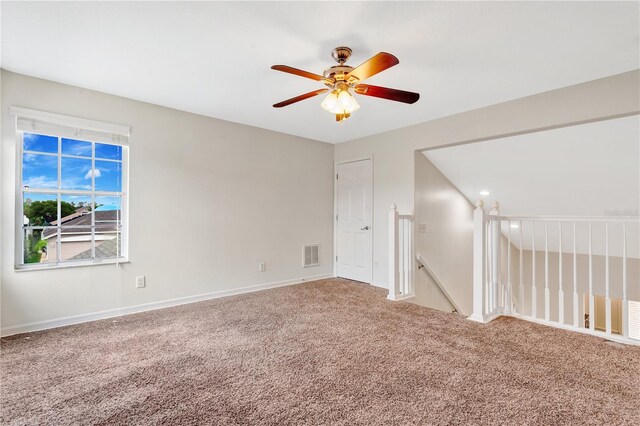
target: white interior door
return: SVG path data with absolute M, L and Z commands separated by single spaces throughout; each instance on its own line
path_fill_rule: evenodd
M 337 263 L 336 268 L 337 276 L 354 280 L 371 283 L 372 277 L 372 166 L 370 159 L 337 165 Z

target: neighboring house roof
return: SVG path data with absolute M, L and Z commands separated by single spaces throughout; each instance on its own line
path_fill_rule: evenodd
M 118 256 L 118 248 L 119 238 L 111 238 L 113 239 L 104 242 L 100 244 L 95 246 L 95 252 L 96 258 L 114 258 Z M 92 259 L 91 252 L 91 248 L 85 251 L 78 254 L 69 259 L 77 260 L 82 259 Z M 120 247 L 120 252 L 122 250 Z
M 90 213 L 90 210 L 89 210 L 85 208 L 81 208 L 81 209 L 76 210 L 76 212 L 60 219 L 60 223 L 63 224 L 76 218 Z M 51 225 L 57 226 L 58 224 L 58 220 L 51 221 Z
M 62 235 L 82 233 L 90 233 L 91 217 L 90 211 L 86 213 L 78 216 L 77 212 L 61 219 L 62 227 L 61 229 Z M 95 211 L 95 233 L 117 232 L 117 224 L 120 218 L 120 210 L 108 210 L 104 211 Z M 42 239 L 46 239 L 57 235 L 57 229 L 53 229 L 49 228 L 44 231 L 42 235 Z M 75 216 L 68 220 L 70 216 Z

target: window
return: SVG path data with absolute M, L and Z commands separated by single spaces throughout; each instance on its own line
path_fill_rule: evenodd
M 18 116 L 18 146 L 19 191 L 18 210 L 19 246 L 16 251 L 18 268 L 34 268 L 80 265 L 120 261 L 127 258 L 127 196 L 128 146 L 122 142 L 129 140 L 115 134 L 45 122 Z

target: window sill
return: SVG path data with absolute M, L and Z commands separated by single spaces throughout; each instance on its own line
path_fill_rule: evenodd
M 130 263 L 128 258 L 121 258 L 119 259 L 110 259 L 102 261 L 84 262 L 72 262 L 44 264 L 34 264 L 18 265 L 14 266 L 14 272 L 20 272 L 50 270 L 84 267 L 107 265 L 113 265 L 126 263 Z

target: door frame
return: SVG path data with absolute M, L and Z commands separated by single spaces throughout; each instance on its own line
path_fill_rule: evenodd
M 374 253 L 375 230 L 374 225 L 375 210 L 374 197 L 375 199 L 374 190 L 375 186 L 374 177 L 374 157 L 372 153 L 371 155 L 345 160 L 335 160 L 334 163 L 333 177 L 334 189 L 333 234 L 333 255 L 332 259 L 333 265 L 333 276 L 337 278 L 337 259 L 336 261 L 338 244 L 338 220 L 337 222 L 338 209 L 337 205 L 338 199 L 338 183 L 336 177 L 338 173 L 338 166 L 344 164 L 369 160 L 371 165 L 371 174 L 370 178 L 371 184 L 371 224 L 372 232 L 370 256 L 371 258 L 371 280 L 367 283 L 373 286 L 374 278 L 374 272 L 375 268 Z

